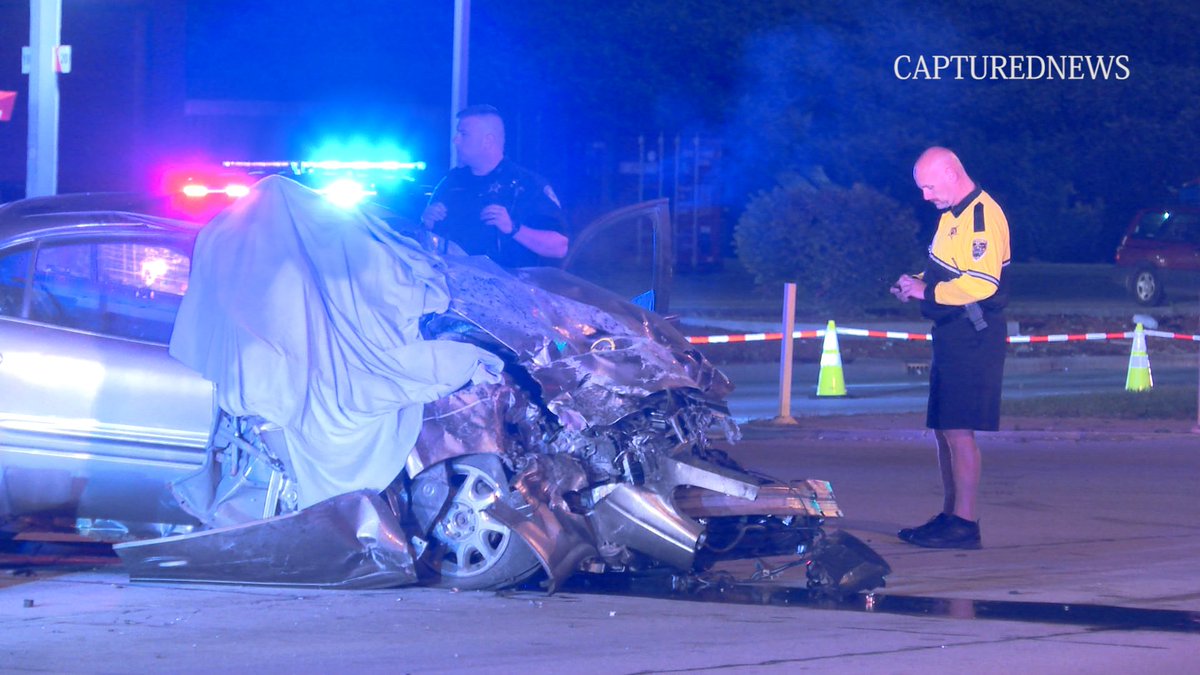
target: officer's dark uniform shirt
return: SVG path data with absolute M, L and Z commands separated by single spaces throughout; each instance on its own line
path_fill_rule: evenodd
M 435 189 L 429 203 L 442 202 L 447 208 L 447 217 L 434 225 L 434 233 L 455 243 L 469 255 L 486 255 L 505 268 L 546 264 L 542 258 L 493 226 L 483 222 L 479 216 L 486 206 L 497 204 L 507 209 L 515 227 L 519 226 L 565 233 L 565 220 L 556 196 L 546 181 L 535 173 L 505 159 L 491 172 L 483 176 L 475 176 L 468 167 L 459 167 L 451 170 Z

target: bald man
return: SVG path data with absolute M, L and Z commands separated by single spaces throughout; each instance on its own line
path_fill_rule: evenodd
M 547 182 L 537 174 L 521 167 L 505 157 L 505 128 L 498 111 L 492 106 L 480 105 L 466 108 L 457 114 L 458 122 L 454 140 L 461 166 L 451 170 L 435 189 L 421 217 L 422 223 L 440 237 L 452 241 L 466 253 L 472 255 L 486 255 L 504 267 L 521 267 L 545 264 L 545 259 L 564 258 L 568 249 L 565 221 L 557 196 Z
M 920 275 L 902 275 L 890 290 L 900 301 L 920 300 L 922 315 L 934 322 L 927 424 L 935 433 L 938 460 L 944 492 L 942 511 L 921 526 L 899 530 L 900 539 L 919 546 L 934 548 L 977 549 L 982 545 L 977 512 L 977 497 L 981 474 L 981 456 L 974 432 L 998 430 L 1003 369 L 1006 350 L 1006 322 L 1003 311 L 1007 303 L 1009 282 L 1005 269 L 1010 262 L 1009 228 L 1001 207 L 969 177 L 958 157 L 947 148 L 933 147 L 920 154 L 912 173 L 924 199 L 943 211 L 928 254 L 925 269 Z

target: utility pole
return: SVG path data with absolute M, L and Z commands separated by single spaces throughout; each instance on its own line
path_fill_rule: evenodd
M 467 106 L 467 99 L 469 66 L 470 0 L 455 0 L 451 94 L 450 127 L 452 140 L 456 132 L 457 126 L 456 113 Z M 450 150 L 450 168 L 456 167 L 458 162 L 457 149 L 451 139 Z
M 53 195 L 57 193 L 59 114 L 58 70 L 62 62 L 64 71 L 69 70 L 69 51 L 65 51 L 66 59 L 59 61 L 60 51 L 62 0 L 30 0 L 30 46 L 28 50 L 29 106 L 26 197 Z

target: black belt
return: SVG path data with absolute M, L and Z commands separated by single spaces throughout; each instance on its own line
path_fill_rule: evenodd
M 949 314 L 934 322 L 935 327 L 940 327 L 950 323 L 950 322 L 964 318 L 971 322 L 976 331 L 983 331 L 988 327 L 988 323 L 984 316 L 984 310 L 979 304 L 974 302 L 963 306 L 961 313 L 955 312 Z

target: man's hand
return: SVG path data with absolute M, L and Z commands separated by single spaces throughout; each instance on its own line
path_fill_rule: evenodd
M 432 229 L 435 223 L 439 222 L 445 219 L 447 215 L 447 209 L 444 203 L 436 202 L 428 205 L 424 210 L 421 217 L 422 224 L 428 229 Z
M 926 283 L 922 280 L 906 274 L 900 276 L 890 289 L 891 293 L 902 302 L 906 302 L 910 299 L 924 299 L 925 295 Z
M 512 233 L 514 225 L 508 210 L 503 206 L 494 204 L 486 207 L 481 211 L 480 217 L 483 222 L 496 228 L 502 233 L 507 235 Z

